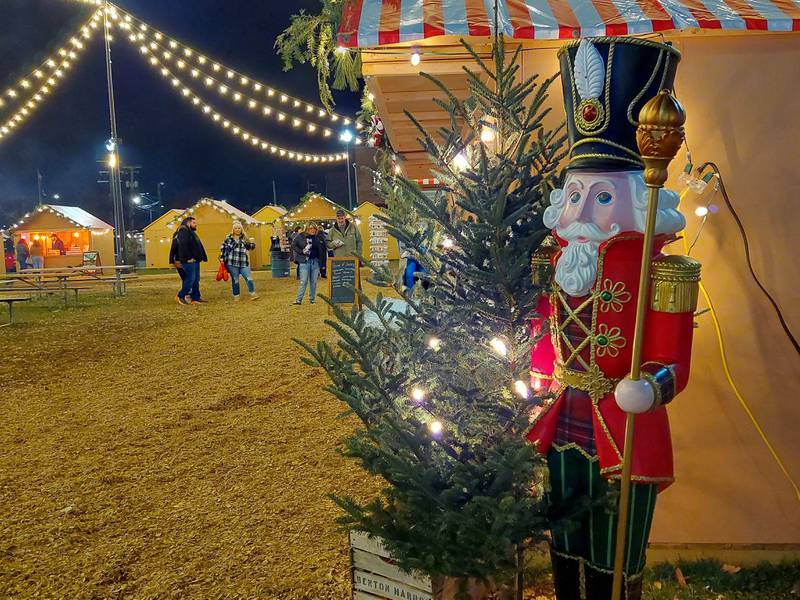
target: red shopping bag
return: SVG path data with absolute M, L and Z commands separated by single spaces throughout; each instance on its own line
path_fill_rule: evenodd
M 223 281 L 223 280 L 227 282 L 229 279 L 229 274 L 227 270 L 224 262 L 220 262 L 220 266 L 216 275 L 216 281 Z

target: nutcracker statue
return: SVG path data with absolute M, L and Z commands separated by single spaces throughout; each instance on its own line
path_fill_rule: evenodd
M 562 48 L 559 55 L 570 142 L 570 159 L 563 187 L 553 191 L 543 220 L 557 243 L 533 256 L 534 278 L 545 288 L 533 324 L 534 345 L 531 358 L 532 386 L 550 398 L 533 418 L 528 438 L 547 457 L 550 474 L 550 498 L 553 511 L 551 550 L 556 593 L 558 600 L 632 600 L 640 598 L 645 552 L 657 494 L 673 481 L 672 453 L 666 405 L 685 387 L 688 377 L 700 264 L 685 256 L 667 256 L 661 251 L 685 225 L 675 192 L 662 189 L 668 165 L 682 142 L 683 111 L 670 92 L 680 54 L 669 45 L 639 39 L 606 37 L 580 40 Z M 622 491 L 616 511 L 613 502 L 612 487 Z

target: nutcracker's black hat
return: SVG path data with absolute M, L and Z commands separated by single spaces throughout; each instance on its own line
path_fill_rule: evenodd
M 561 77 L 564 94 L 570 149 L 568 169 L 611 171 L 643 169 L 644 165 L 639 155 L 635 137 L 638 115 L 642 106 L 662 89 L 672 90 L 680 53 L 670 45 L 637 38 L 623 37 L 602 37 L 577 40 L 562 47 L 559 51 Z

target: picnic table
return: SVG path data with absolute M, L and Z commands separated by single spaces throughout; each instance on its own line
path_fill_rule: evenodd
M 105 283 L 112 283 L 114 296 L 121 296 L 125 294 L 127 282 L 136 277 L 129 273 L 135 268 L 131 265 L 117 265 L 115 266 L 88 266 L 34 269 L 25 269 L 18 273 L 8 273 L 0 275 L 0 282 L 6 290 L 15 289 L 20 289 L 17 284 L 25 286 L 35 292 L 51 294 L 63 292 L 65 307 L 67 303 L 67 296 L 69 291 L 74 291 L 76 306 L 78 302 L 78 291 L 92 289 L 85 284 Z M 105 275 L 103 271 L 109 271 L 110 275 Z
M 0 324 L 0 327 L 6 327 L 12 325 L 14 321 L 14 316 L 13 307 L 15 303 L 22 302 L 28 302 L 31 300 L 30 296 L 0 296 L 0 303 L 6 303 L 8 307 L 8 311 L 9 319 L 8 323 Z

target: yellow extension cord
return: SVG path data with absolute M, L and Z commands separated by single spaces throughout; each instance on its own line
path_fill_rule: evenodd
M 800 504 L 800 488 L 793 478 L 756 418 L 737 386 L 730 371 L 720 322 L 710 296 L 704 284 L 701 281 L 699 285 L 710 312 L 715 330 L 724 373 L 728 382 L 739 402 L 775 461 L 792 486 L 797 499 Z M 688 242 L 685 235 L 682 238 L 684 249 L 684 254 L 689 255 L 689 249 Z M 684 192 L 679 198 L 683 200 Z

